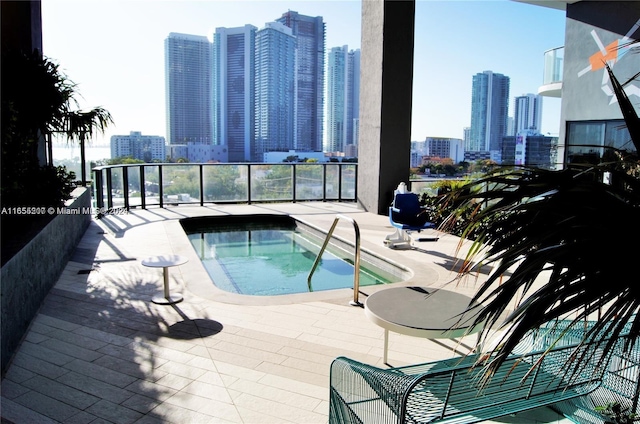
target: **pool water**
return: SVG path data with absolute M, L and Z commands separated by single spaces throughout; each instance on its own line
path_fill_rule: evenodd
M 354 279 L 353 252 L 347 253 L 329 243 L 312 277 L 310 290 L 308 284 L 308 276 L 324 240 L 306 230 L 293 218 L 274 215 L 224 217 L 225 219 L 197 219 L 191 222 L 181 221 L 189 239 L 216 287 L 229 292 L 252 295 L 278 295 L 328 290 L 353 287 Z M 360 286 L 365 286 L 400 281 L 400 276 L 363 264 L 362 253 L 359 280 Z

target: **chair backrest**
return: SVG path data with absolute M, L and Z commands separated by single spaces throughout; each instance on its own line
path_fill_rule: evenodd
M 400 216 L 414 216 L 421 211 L 421 207 L 420 202 L 418 196 L 414 193 L 396 193 L 394 198 L 393 207 L 399 211 Z

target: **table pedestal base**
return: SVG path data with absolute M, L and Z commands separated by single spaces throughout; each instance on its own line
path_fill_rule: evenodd
M 143 266 L 152 267 L 163 267 L 163 296 L 158 295 L 152 298 L 151 301 L 156 304 L 165 305 L 171 305 L 182 301 L 183 299 L 182 295 L 178 294 L 170 295 L 169 284 L 169 267 L 180 265 L 188 261 L 188 259 L 177 255 L 170 256 L 158 256 L 145 259 L 141 262 Z
M 390 330 L 386 329 L 384 331 L 384 345 L 383 362 L 384 364 L 388 364 L 388 347 L 389 335 L 389 331 Z
M 183 300 L 183 296 L 174 294 L 167 297 L 161 296 L 156 296 L 152 298 L 152 302 L 158 304 L 165 305 L 169 305 L 181 302 Z

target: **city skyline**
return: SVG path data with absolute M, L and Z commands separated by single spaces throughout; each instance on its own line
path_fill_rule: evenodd
M 347 44 L 351 50 L 360 48 L 360 1 L 238 1 L 152 2 L 145 0 L 105 1 L 43 0 L 43 48 L 45 56 L 52 58 L 77 86 L 83 107 L 103 106 L 113 114 L 115 122 L 104 135 L 94 138 L 95 145 L 108 144 L 111 135 L 140 131 L 144 134 L 165 136 L 165 104 L 163 41 L 172 32 L 202 35 L 212 38 L 216 27 L 237 27 L 249 24 L 259 27 L 276 20 L 290 9 L 302 15 L 322 16 L 326 26 L 326 50 Z M 417 0 L 416 19 L 412 140 L 423 140 L 427 137 L 463 137 L 463 128 L 470 126 L 470 76 L 488 69 L 511 76 L 511 97 L 536 91 L 542 83 L 543 52 L 564 44 L 564 15 L 561 11 L 509 1 L 437 1 Z M 546 100 L 541 132 L 557 134 L 560 116 L 559 99 Z M 518 22 L 515 32 L 511 23 Z M 486 24 L 479 28 L 477 21 Z

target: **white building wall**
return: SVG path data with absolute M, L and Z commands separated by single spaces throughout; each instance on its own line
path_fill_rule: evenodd
M 464 159 L 465 144 L 464 140 L 456 138 L 440 137 L 427 137 L 424 143 L 424 155 L 431 156 L 436 156 L 442 158 L 451 158 L 455 164 L 462 162 Z
M 129 135 L 113 135 L 110 140 L 111 148 L 111 158 L 124 157 L 130 157 L 148 162 L 155 161 L 164 161 L 166 158 L 166 145 L 165 138 L 161 136 L 144 135 L 140 132 L 136 131 L 132 131 Z

